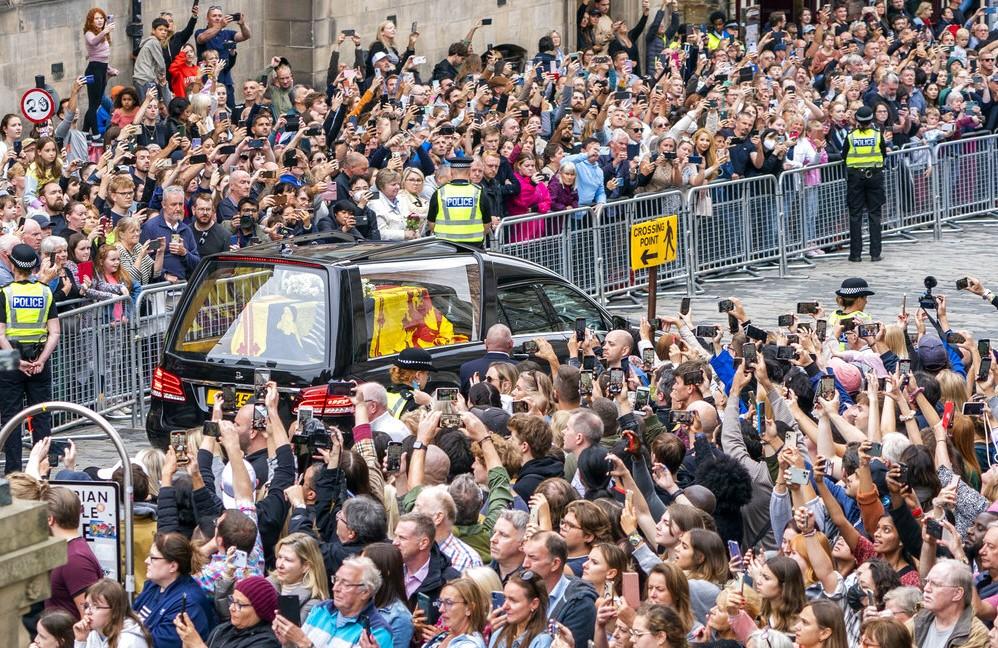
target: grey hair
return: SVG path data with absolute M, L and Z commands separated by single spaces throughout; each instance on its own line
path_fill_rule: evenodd
M 177 185 L 171 185 L 164 188 L 162 192 L 162 198 L 164 199 L 170 195 L 177 194 L 184 198 L 187 196 L 183 188 Z
M 886 72 L 881 79 L 881 83 L 896 82 L 900 82 L 899 76 L 893 72 Z
M 572 415 L 568 422 L 576 431 L 580 433 L 586 438 L 590 445 L 598 445 L 603 438 L 604 430 L 604 426 L 601 418 L 589 410 L 581 409 Z
M 358 536 L 358 541 L 365 542 L 375 542 L 383 540 L 387 534 L 387 515 L 384 506 L 368 495 L 361 495 L 347 499 L 342 508 L 346 526 Z
M 882 441 L 882 453 L 884 457 L 889 459 L 895 463 L 900 463 L 900 458 L 903 451 L 912 445 L 911 441 L 905 435 L 895 432 L 884 434 Z
M 383 581 L 381 573 L 373 561 L 368 556 L 354 556 L 344 559 L 341 566 L 355 568 L 361 571 L 361 582 L 368 590 L 372 598 L 379 590 Z
M 422 499 L 433 502 L 435 508 L 433 512 L 442 512 L 448 520 L 452 523 L 456 520 L 457 510 L 454 500 L 450 494 L 447 486 L 441 484 L 437 485 L 424 487 L 417 498 L 417 500 Z
M 517 531 L 521 533 L 525 532 L 527 526 L 529 521 L 529 514 L 525 511 L 514 509 L 507 509 L 502 511 L 498 519 L 499 520 L 504 520 L 512 525 Z
M 58 251 L 61 248 L 68 248 L 68 244 L 65 238 L 58 236 L 49 236 L 41 242 L 41 252 L 46 254 Z
M 559 171 L 576 171 L 576 167 L 575 163 L 571 162 L 563 162 L 560 166 Z
M 9 255 L 15 245 L 21 244 L 21 240 L 16 236 L 12 234 L 7 234 L 0 236 L 0 252 Z
M 905 612 L 909 616 L 914 616 L 921 608 L 923 594 L 919 588 L 908 586 L 904 586 L 895 588 L 886 593 L 883 598 L 885 605 L 891 602 L 893 602 Z
M 477 522 L 479 513 L 483 502 L 483 496 L 482 491 L 471 474 L 465 473 L 455 477 L 447 489 L 456 507 L 456 516 L 455 523 L 459 525 L 473 524 Z
M 973 580 L 973 576 L 968 565 L 954 559 L 941 559 L 936 561 L 934 568 L 942 568 L 941 571 L 947 574 L 947 578 L 950 582 L 949 585 L 953 587 L 960 587 L 963 591 L 963 606 L 966 607 L 971 604 L 974 591 Z
M 374 402 L 383 408 L 387 408 L 387 392 L 384 386 L 375 382 L 367 382 L 360 386 L 363 397 L 368 400 Z

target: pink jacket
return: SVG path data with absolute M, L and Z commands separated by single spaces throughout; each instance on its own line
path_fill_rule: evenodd
M 546 213 L 550 211 L 551 201 L 547 186 L 543 183 L 535 185 L 530 179 L 514 172 L 514 176 L 520 184 L 521 189 L 520 193 L 507 199 L 506 206 L 509 216 L 521 215 L 529 212 Z

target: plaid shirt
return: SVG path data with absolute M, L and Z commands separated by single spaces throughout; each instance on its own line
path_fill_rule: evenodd
M 192 575 L 205 591 L 210 594 L 214 593 L 216 583 L 224 574 L 226 562 L 226 553 L 217 551 L 211 558 L 210 562 L 206 565 L 196 574 Z M 261 538 L 258 531 L 253 548 L 247 559 L 247 566 L 236 568 L 234 577 L 236 581 L 249 576 L 265 576 L 264 556 Z M 257 523 L 257 513 L 255 505 L 251 503 L 238 503 L 238 509 Z
M 467 568 L 482 566 L 482 562 L 477 552 L 468 545 L 459 539 L 451 533 L 448 537 L 437 543 L 443 554 L 449 558 L 454 569 L 463 573 Z

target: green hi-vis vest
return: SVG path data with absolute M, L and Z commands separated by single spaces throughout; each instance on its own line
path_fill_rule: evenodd
M 861 130 L 857 129 L 847 135 L 849 146 L 846 162 L 846 166 L 850 168 L 881 168 L 884 164 L 884 159 L 881 149 L 881 134 L 878 130 L 872 129 Z
M 50 289 L 39 281 L 28 283 L 12 283 L 5 287 L 6 301 L 6 335 L 10 340 L 25 343 L 36 343 L 46 339 L 48 332 L 46 326 L 46 318 L 53 299 Z
M 484 239 L 483 217 L 480 204 L 481 190 L 474 184 L 458 184 L 448 183 L 437 190 L 438 210 L 434 230 L 435 236 L 449 241 L 467 243 L 481 243 Z

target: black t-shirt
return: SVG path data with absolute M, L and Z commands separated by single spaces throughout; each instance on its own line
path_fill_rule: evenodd
M 191 225 L 195 240 L 197 243 L 199 256 L 203 258 L 209 255 L 218 253 L 228 251 L 230 243 L 230 235 L 227 229 L 217 223 L 213 224 L 208 230 L 200 231 L 192 221 Z

